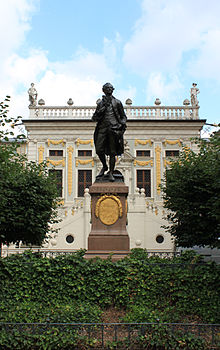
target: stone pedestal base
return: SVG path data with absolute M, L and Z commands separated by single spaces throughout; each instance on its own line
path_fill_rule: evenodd
M 113 258 L 116 259 L 122 258 L 128 254 L 130 248 L 129 239 L 126 227 L 127 213 L 127 203 L 128 187 L 122 182 L 114 183 L 104 182 L 102 183 L 95 183 L 90 187 L 89 192 L 91 196 L 91 205 L 92 227 L 88 239 L 88 250 L 86 254 L 86 258 L 91 258 L 97 256 L 104 258 L 107 258 L 113 252 Z
M 131 251 L 117 251 L 113 252 L 105 251 L 100 251 L 96 250 L 98 251 L 87 251 L 85 255 L 85 258 L 88 259 L 92 259 L 98 257 L 102 259 L 106 259 L 111 257 L 112 262 L 113 261 L 116 261 L 121 259 L 127 256 L 130 252 Z

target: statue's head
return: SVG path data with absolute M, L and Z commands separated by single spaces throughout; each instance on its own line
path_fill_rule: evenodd
M 107 83 L 105 84 L 104 84 L 102 89 L 105 94 L 112 94 L 112 93 L 114 89 L 115 88 L 111 85 L 113 84 Z

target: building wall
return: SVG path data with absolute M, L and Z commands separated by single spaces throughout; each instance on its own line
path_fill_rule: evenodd
M 160 226 L 166 223 L 163 217 L 165 213 L 162 201 L 160 186 L 164 171 L 171 159 L 166 156 L 166 151 L 179 151 L 185 146 L 196 149 L 190 138 L 198 136 L 204 121 L 200 120 L 136 120 L 128 120 L 127 129 L 124 137 L 125 143 L 125 153 L 117 159 L 116 169 L 121 171 L 125 179 L 125 184 L 129 186 L 128 207 L 128 230 L 131 248 L 140 247 L 150 250 L 157 250 L 172 251 L 174 246 L 170 237 Z M 90 221 L 90 197 L 87 189 L 84 197 L 78 197 L 78 170 L 91 170 L 93 183 L 102 165 L 96 156 L 93 141 L 93 135 L 95 124 L 89 120 L 51 119 L 28 119 L 24 121 L 28 134 L 28 156 L 29 160 L 41 162 L 46 159 L 50 169 L 62 170 L 63 176 L 62 180 L 63 194 L 61 200 L 63 204 L 59 211 L 62 221 L 59 225 L 60 230 L 57 236 L 53 237 L 45 247 L 61 250 L 87 248 L 87 241 L 91 226 Z M 137 189 L 137 170 L 149 170 L 151 175 L 151 196 L 147 198 L 143 190 Z M 58 150 L 63 151 L 63 156 L 50 156 L 49 150 Z M 85 150 L 92 151 L 91 156 L 78 156 L 78 150 Z M 150 155 L 145 157 L 137 156 L 136 151 L 150 151 Z M 72 243 L 67 243 L 66 236 L 71 236 L 75 239 Z M 162 236 L 163 242 L 159 244 L 156 240 L 158 236 Z

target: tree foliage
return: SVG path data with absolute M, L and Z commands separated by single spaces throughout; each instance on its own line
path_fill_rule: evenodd
M 13 243 L 20 241 L 26 244 L 41 245 L 50 229 L 51 225 L 56 219 L 56 200 L 57 194 L 55 185 L 51 178 L 47 176 L 47 169 L 45 164 L 40 165 L 33 162 L 28 162 L 25 155 L 20 154 L 19 148 L 25 135 L 20 134 L 15 136 L 14 130 L 19 122 L 21 117 L 15 118 L 8 117 L 8 105 L 9 99 L 8 95 L 4 101 L 0 103 L 0 197 L 0 243 L 7 244 Z
M 188 247 L 192 247 L 196 245 L 214 247 L 220 248 L 220 191 L 220 137 L 217 132 L 208 140 L 200 139 L 196 140 L 198 148 L 198 153 L 185 149 L 177 160 L 171 164 L 170 168 L 165 171 L 165 181 L 162 187 L 164 201 L 164 205 L 168 210 L 167 218 L 170 224 L 164 228 L 175 238 L 176 246 Z

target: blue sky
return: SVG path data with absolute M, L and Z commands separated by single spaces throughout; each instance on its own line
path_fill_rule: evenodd
M 1 19 L 0 30 L 1 53 L 0 58 L 0 95 L 1 101 L 7 93 L 12 96 L 11 113 L 28 117 L 28 98 L 27 91 L 31 82 L 34 82 L 38 92 L 38 97 L 44 99 L 48 105 L 65 105 L 70 96 L 76 105 L 94 105 L 102 93 L 101 88 L 105 82 L 110 81 L 115 87 L 115 95 L 124 102 L 128 97 L 132 99 L 134 105 L 153 105 L 156 97 L 159 97 L 163 105 L 181 105 L 185 98 L 190 99 L 190 89 L 193 82 L 197 83 L 199 88 L 200 118 L 206 118 L 208 123 L 220 123 L 219 111 L 220 81 L 220 0 L 113 0 L 109 1 L 93 0 L 9 0 L 0 2 Z

